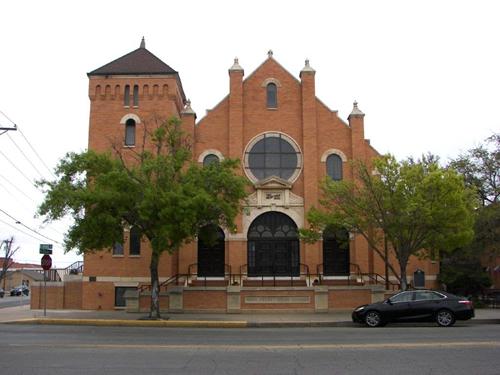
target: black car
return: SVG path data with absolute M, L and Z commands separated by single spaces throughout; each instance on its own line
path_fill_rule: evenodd
M 26 296 L 30 295 L 29 294 L 29 288 L 23 285 L 21 286 L 16 287 L 10 290 L 10 296 L 20 296 L 23 294 Z
M 474 317 L 474 310 L 472 302 L 464 298 L 443 291 L 423 290 L 413 290 L 401 292 L 381 302 L 360 306 L 355 309 L 352 314 L 352 318 L 353 322 L 365 323 L 367 326 L 372 327 L 382 326 L 390 322 L 429 321 L 434 321 L 440 326 L 446 327 L 451 326 L 458 320 L 467 320 Z

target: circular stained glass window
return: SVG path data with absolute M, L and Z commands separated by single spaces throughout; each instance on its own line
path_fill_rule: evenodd
M 273 176 L 292 181 L 298 176 L 302 164 L 301 155 L 297 145 L 290 138 L 283 134 L 279 133 L 266 133 L 253 140 L 249 145 L 245 153 L 245 167 L 247 174 L 252 180 L 257 181 Z

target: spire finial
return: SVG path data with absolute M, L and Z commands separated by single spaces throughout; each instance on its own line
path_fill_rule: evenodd
M 350 113 L 349 117 L 354 116 L 364 116 L 364 114 L 358 107 L 358 103 L 355 99 L 353 103 L 353 108 L 351 114 Z
M 182 114 L 187 115 L 196 115 L 194 111 L 191 106 L 191 100 L 189 99 L 187 99 L 184 109 L 182 110 Z
M 306 58 L 305 61 L 305 65 L 303 69 L 302 68 L 301 72 L 315 72 L 315 70 L 310 66 L 310 62 L 308 58 Z
M 273 51 L 270 49 L 267 54 L 268 54 L 268 58 L 272 58 L 273 56 Z
M 143 35 L 140 45 L 140 48 L 146 48 L 145 45 L 145 39 Z
M 234 60 L 233 66 L 228 70 L 231 71 L 243 71 L 243 68 L 239 65 L 239 61 L 237 57 L 235 57 Z

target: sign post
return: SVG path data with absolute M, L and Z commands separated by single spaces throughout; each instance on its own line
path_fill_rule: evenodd
M 52 261 L 50 255 L 46 254 L 41 258 L 41 265 L 44 271 L 44 317 L 46 317 L 47 294 L 46 284 L 47 280 L 47 271 L 50 270 L 50 269 L 52 265 Z M 49 251 L 52 252 L 52 250 Z

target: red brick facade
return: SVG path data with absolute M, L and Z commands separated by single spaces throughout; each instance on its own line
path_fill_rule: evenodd
M 258 137 L 270 133 L 281 135 L 298 148 L 300 163 L 300 171 L 297 177 L 287 181 L 271 178 L 263 181 L 253 181 L 255 186 L 248 199 L 249 205 L 237 219 L 237 233 L 225 232 L 224 263 L 229 264 L 234 274 L 244 270 L 248 262 L 247 234 L 254 219 L 267 212 L 278 212 L 289 216 L 299 229 L 307 225 L 305 214 L 311 207 L 318 204 L 318 182 L 326 176 L 326 157 L 334 152 L 342 158 L 343 179 L 351 179 L 353 174 L 349 160 L 358 159 L 368 162 L 379 154 L 364 137 L 364 116 L 356 106 L 346 122 L 317 98 L 315 92 L 316 73 L 307 63 L 297 78 L 280 65 L 271 54 L 257 69 L 247 76 L 236 60 L 229 72 L 229 94 L 195 124 L 195 113 L 186 103 L 180 79 L 177 74 L 89 74 L 90 121 L 89 136 L 89 148 L 98 151 L 105 151 L 118 146 L 125 154 L 133 152 L 133 146 L 124 146 L 125 124 L 128 119 L 135 120 L 136 140 L 142 140 L 144 128 L 158 119 L 164 119 L 174 116 L 181 118 L 185 130 L 193 138 L 193 158 L 201 162 L 205 154 L 241 159 L 241 175 L 247 175 L 245 153 Z M 187 311 L 205 310 L 222 311 L 231 310 L 230 304 L 238 300 L 240 310 L 279 309 L 316 310 L 320 310 L 351 307 L 361 302 L 370 302 L 373 290 L 362 282 L 355 287 L 329 291 L 329 297 L 323 301 L 312 284 L 318 266 L 323 263 L 323 245 L 321 241 L 315 244 L 300 243 L 299 261 L 310 269 L 311 279 L 304 281 L 300 288 L 291 287 L 286 290 L 263 288 L 245 288 L 241 278 L 231 284 L 240 286 L 236 299 L 227 302 L 232 294 L 224 288 L 196 288 L 183 290 L 181 307 Z M 115 287 L 139 287 L 149 282 L 150 249 L 146 240 L 142 241 L 140 255 L 129 255 L 129 232 L 125 230 L 123 255 L 112 255 L 111 250 L 85 255 L 81 293 L 81 308 L 86 309 L 115 309 Z M 384 263 L 360 236 L 352 236 L 349 246 L 349 262 L 359 265 L 361 272 L 384 274 Z M 198 245 L 194 242 L 184 247 L 174 256 L 162 255 L 159 272 L 161 282 L 174 275 L 187 273 L 189 265 L 197 263 Z M 428 286 L 432 286 L 438 271 L 438 264 L 413 260 L 407 269 L 411 274 L 418 267 L 426 272 Z M 270 82 L 277 86 L 277 107 L 267 108 L 267 86 Z M 134 86 L 138 87 L 138 102 L 135 107 L 132 98 L 128 106 L 124 105 L 125 85 L 129 85 L 131 96 Z M 170 296 L 163 299 L 171 307 L 179 301 Z M 145 309 L 148 303 L 141 297 L 137 308 Z

